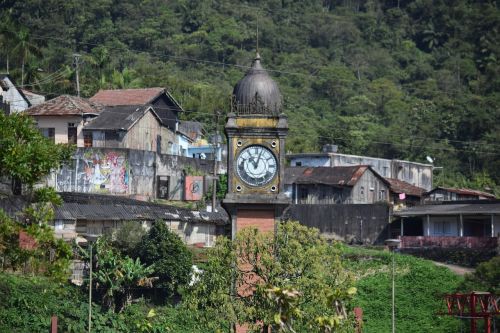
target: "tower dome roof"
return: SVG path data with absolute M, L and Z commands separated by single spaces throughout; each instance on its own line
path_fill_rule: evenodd
M 279 114 L 282 106 L 282 97 L 278 86 L 274 80 L 269 75 L 266 70 L 262 67 L 260 55 L 257 53 L 255 58 L 250 68 L 245 75 L 235 86 L 233 92 L 233 105 L 238 113 L 257 114 Z

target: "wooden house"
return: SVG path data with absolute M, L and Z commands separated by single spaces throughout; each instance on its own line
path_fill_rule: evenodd
M 389 199 L 390 183 L 379 175 L 369 166 L 362 165 L 357 166 L 337 167 L 301 167 L 297 168 L 292 167 L 285 170 L 286 191 L 290 193 L 295 204 L 370 204 L 378 202 L 387 202 Z
M 172 142 L 175 138 L 174 133 L 169 129 L 163 126 L 160 117 L 154 108 L 149 105 L 136 105 L 132 106 L 124 106 L 106 107 L 104 111 L 97 117 L 86 124 L 83 131 L 84 143 L 84 147 L 113 148 L 126 148 L 139 150 L 154 151 L 160 154 L 169 152 L 168 142 Z
M 492 200 L 496 198 L 493 194 L 481 191 L 469 189 L 459 188 L 436 187 L 432 190 L 423 194 L 424 202 L 435 201 L 448 201 L 471 200 Z
M 182 107 L 166 89 L 158 87 L 153 88 L 131 89 L 99 90 L 95 95 L 90 98 L 91 101 L 100 103 L 106 106 L 116 107 L 117 106 L 136 106 L 140 105 L 145 106 L 153 106 L 162 124 L 171 130 L 176 132 L 178 128 L 179 118 L 179 113 L 183 111 Z

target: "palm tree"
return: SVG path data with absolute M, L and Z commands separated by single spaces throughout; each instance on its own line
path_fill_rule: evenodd
M 22 63 L 21 76 L 21 86 L 24 85 L 24 74 L 25 64 L 29 56 L 33 55 L 40 56 L 41 54 L 40 49 L 33 43 L 30 35 L 28 29 L 24 28 L 20 28 L 17 32 L 13 34 L 14 40 L 14 46 L 12 50 L 13 53 L 19 55 L 21 58 Z

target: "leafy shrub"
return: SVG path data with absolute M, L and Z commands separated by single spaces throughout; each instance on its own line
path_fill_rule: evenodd
M 154 265 L 154 271 L 152 275 L 160 279 L 154 285 L 161 291 L 157 293 L 163 297 L 171 297 L 177 295 L 180 287 L 188 283 L 190 279 L 191 268 L 192 264 L 192 254 L 183 242 L 177 235 L 170 231 L 164 222 L 160 221 L 156 221 L 152 226 L 148 233 L 144 236 L 138 246 L 137 253 L 141 261 L 147 265 Z
M 487 291 L 500 295 L 500 256 L 496 256 L 490 260 L 479 265 L 477 267 L 474 273 L 469 274 L 465 277 L 465 281 L 460 285 L 459 290 L 464 292 L 479 291 Z

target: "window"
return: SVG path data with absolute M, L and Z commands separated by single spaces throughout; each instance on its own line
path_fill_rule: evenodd
M 383 189 L 379 191 L 379 200 L 385 200 L 385 189 L 384 191 Z
M 168 199 L 169 197 L 169 176 L 158 176 L 157 179 L 157 198 L 162 199 Z
M 298 166 L 302 166 L 302 162 L 296 162 L 296 164 L 294 165 Z
M 74 123 L 68 123 L 68 135 L 67 133 L 68 139 L 68 143 L 71 144 L 77 144 L 77 128 L 76 128 Z
M 156 142 L 157 140 L 157 153 L 160 154 L 161 154 L 162 149 L 161 148 L 162 143 L 162 139 L 161 135 L 157 135 Z
M 93 145 L 93 136 L 91 131 L 84 131 L 84 147 L 92 147 Z
M 106 131 L 105 134 L 105 140 L 108 141 L 118 141 L 119 139 L 118 133 L 115 131 Z
M 436 236 L 441 235 L 451 235 L 451 228 L 450 223 L 449 223 L 445 221 L 435 221 L 434 224 L 434 233 Z
M 360 195 L 364 195 L 364 188 L 362 185 L 360 188 Z
M 55 142 L 55 128 L 40 128 L 40 131 L 43 136 L 47 138 L 53 140 L 51 141 Z

